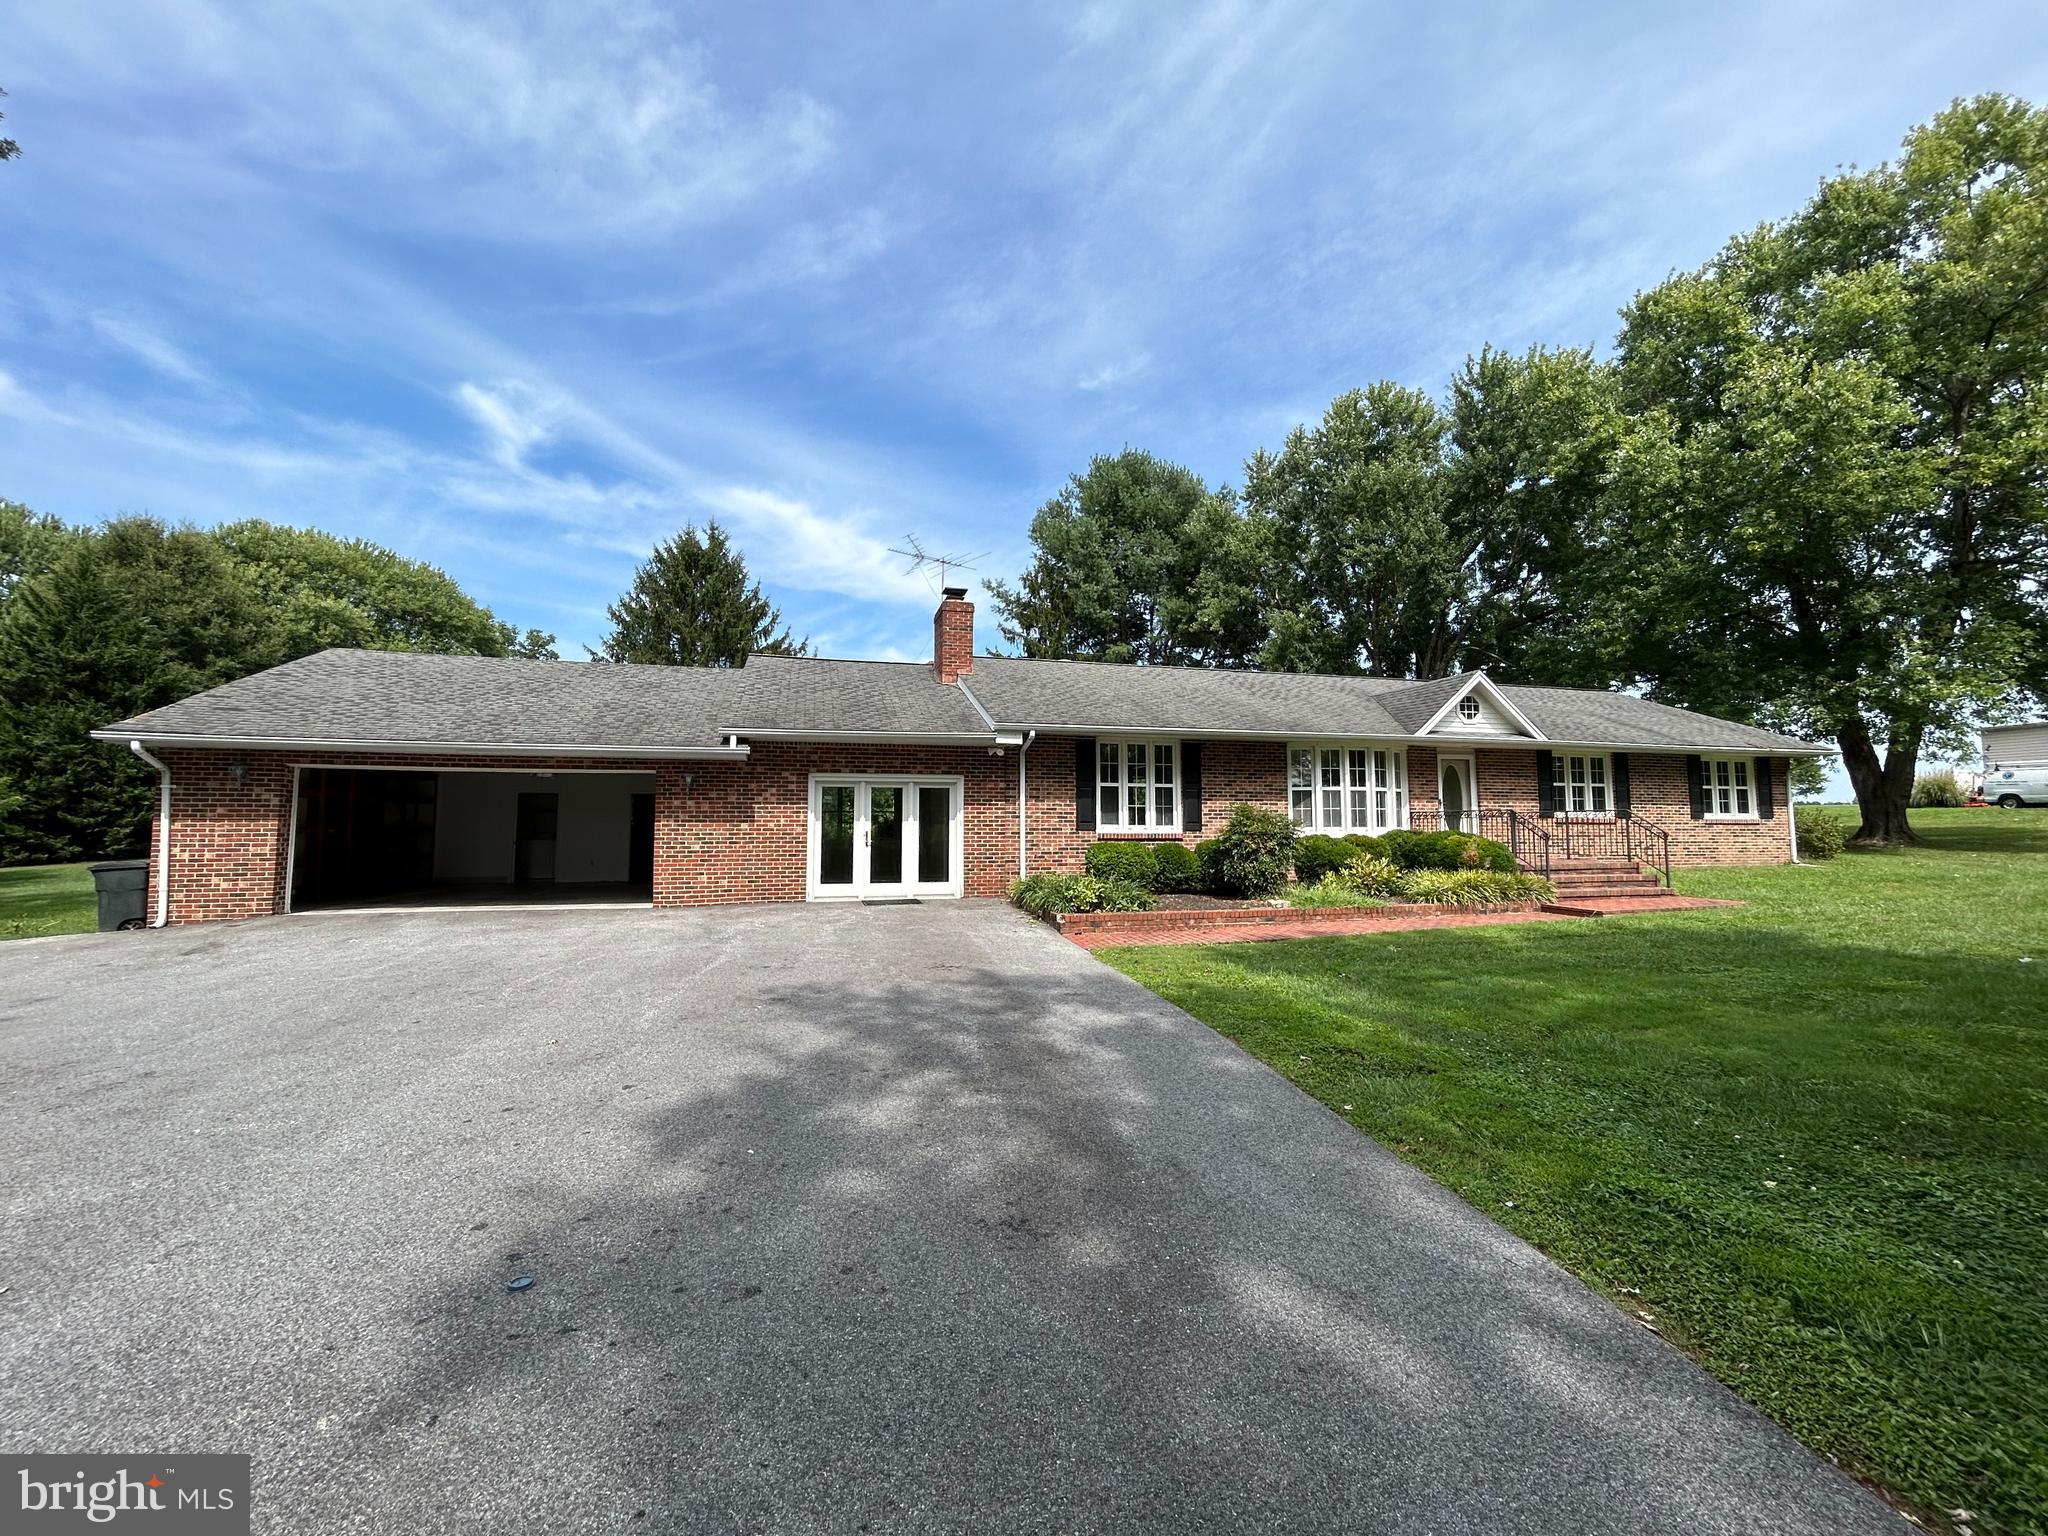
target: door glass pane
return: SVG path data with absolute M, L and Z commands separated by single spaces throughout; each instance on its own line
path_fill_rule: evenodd
M 918 790 L 918 881 L 925 884 L 944 884 L 950 880 L 951 809 L 952 793 L 948 786 L 920 786 Z
M 853 859 L 855 824 L 854 803 L 855 785 L 828 785 L 820 786 L 820 883 L 826 885 L 850 885 L 853 880 Z
M 897 884 L 903 880 L 904 789 L 900 786 L 871 785 L 869 789 L 870 801 L 869 880 L 870 884 Z

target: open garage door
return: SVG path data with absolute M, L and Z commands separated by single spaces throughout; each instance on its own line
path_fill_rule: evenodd
M 328 907 L 590 904 L 645 904 L 652 900 L 654 775 L 646 773 L 362 769 L 307 766 L 299 769 L 290 880 L 291 911 Z

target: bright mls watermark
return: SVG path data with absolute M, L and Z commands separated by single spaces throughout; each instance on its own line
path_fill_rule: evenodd
M 251 1458 L 243 1454 L 163 1456 L 61 1455 L 0 1455 L 0 1511 L 12 1511 L 14 1518 L 0 1524 L 7 1531 L 42 1536 L 113 1529 L 151 1536 L 245 1536 L 250 1529 Z

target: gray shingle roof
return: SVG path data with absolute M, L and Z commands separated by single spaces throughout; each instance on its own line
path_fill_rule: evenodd
M 930 664 L 839 660 L 756 655 L 742 669 L 743 688 L 727 727 L 740 733 L 801 732 L 822 735 L 879 733 L 912 736 L 968 736 L 987 741 L 992 730 L 959 688 L 940 684 Z
M 266 670 L 108 727 L 106 732 L 145 736 L 214 736 L 260 740 L 495 746 L 552 746 L 678 749 L 716 746 L 722 720 L 732 714 L 743 682 L 740 671 L 542 661 L 334 649 Z
M 1471 688 L 1475 674 L 1457 674 L 1445 678 L 1409 684 L 1389 693 L 1384 702 L 1389 713 L 1400 725 L 1405 733 L 1419 733 L 1442 708 Z
M 989 740 L 993 730 L 962 689 L 939 684 L 928 665 L 760 656 L 738 670 L 531 661 L 332 649 L 234 682 L 105 728 L 103 735 L 436 747 L 697 751 L 715 748 L 727 734 L 864 735 Z M 1402 680 L 980 657 L 965 680 L 976 701 L 1003 730 L 1131 731 L 1196 736 L 1411 737 L 1471 679 Z M 1569 744 L 1776 752 L 1814 750 L 1795 738 L 1614 693 L 1501 684 L 1501 691 L 1550 741 Z
M 1622 694 L 1528 685 L 1500 685 L 1502 693 L 1550 740 L 1585 745 L 1648 746 L 1748 749 L 1765 752 L 1811 749 L 1814 744 L 1771 731 Z
M 1404 732 L 1380 701 L 1385 694 L 1411 686 L 1399 680 L 990 657 L 977 657 L 964 682 L 986 711 L 1002 725 L 1028 728 L 1133 730 L 1261 734 L 1398 735 Z

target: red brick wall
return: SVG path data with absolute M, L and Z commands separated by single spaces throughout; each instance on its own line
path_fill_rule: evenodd
M 806 893 L 808 785 L 811 772 L 948 775 L 963 779 L 963 878 L 968 896 L 1002 896 L 1016 871 L 1016 751 L 991 757 L 989 749 L 765 742 L 746 761 L 558 758 L 483 759 L 444 755 L 322 754 L 167 749 L 158 754 L 173 772 L 170 921 L 177 923 L 266 916 L 284 910 L 294 762 L 435 769 L 515 768 L 521 771 L 626 771 L 654 774 L 656 781 L 654 903 L 664 905 L 803 899 Z M 230 772 L 236 762 L 247 769 L 241 783 Z M 154 918 L 154 867 L 148 911 Z M 150 852 L 158 847 L 153 825 Z
M 1656 822 L 1670 833 L 1673 865 L 1788 862 L 1786 764 L 1772 763 L 1773 815 L 1758 821 L 1696 821 L 1691 818 L 1684 755 L 1629 753 L 1632 815 Z M 1040 736 L 1028 756 L 1030 868 L 1034 871 L 1078 872 L 1097 833 L 1075 828 L 1076 739 Z M 1284 743 L 1211 741 L 1202 743 L 1203 832 L 1184 834 L 1176 840 L 1191 844 L 1218 831 L 1232 806 L 1244 801 L 1286 811 L 1285 750 Z M 1525 750 L 1478 749 L 1473 752 L 1481 807 L 1512 807 L 1534 817 L 1538 813 L 1536 747 Z M 1437 748 L 1410 745 L 1407 753 L 1411 827 L 1431 829 L 1440 822 Z M 1123 833 L 1111 837 L 1153 842 L 1167 840 L 1157 834 Z
M 1039 736 L 1028 751 L 1028 834 L 1031 872 L 1080 872 L 1087 848 L 1105 834 L 1076 829 L 1076 737 Z M 1190 846 L 1217 833 L 1234 804 L 1250 802 L 1285 812 L 1285 748 L 1283 743 L 1205 740 L 1200 747 L 1204 830 L 1169 838 L 1155 832 L 1108 833 L 1108 839 L 1153 842 L 1177 840 Z
M 1790 861 L 1788 765 L 1783 759 L 1769 761 L 1773 808 L 1771 817 L 1745 821 L 1695 820 L 1691 815 L 1685 754 L 1628 752 L 1632 817 L 1654 822 L 1669 833 L 1673 866 L 1784 863 Z M 1474 756 L 1482 807 L 1510 806 L 1532 816 L 1538 812 L 1538 750 L 1478 750 Z
M 987 748 L 761 742 L 746 761 L 551 758 L 516 760 L 520 770 L 569 772 L 603 769 L 654 773 L 656 780 L 655 905 L 673 905 L 803 899 L 806 892 L 808 785 L 812 772 L 954 775 L 963 780 L 963 886 L 968 896 L 1001 896 L 1016 873 L 1017 748 L 994 757 Z M 159 754 L 173 769 L 171 920 L 180 923 L 267 915 L 283 910 L 294 761 L 313 761 L 298 754 L 167 749 Z M 1669 830 L 1674 864 L 1777 863 L 1789 858 L 1785 763 L 1772 764 L 1773 815 L 1758 822 L 1693 821 L 1681 755 L 1629 753 L 1633 813 Z M 1075 827 L 1075 737 L 1040 736 L 1028 754 L 1030 869 L 1078 871 L 1096 833 Z M 1188 845 L 1215 833 L 1233 805 L 1246 801 L 1285 811 L 1285 750 L 1282 743 L 1209 741 L 1201 748 L 1205 830 L 1180 836 Z M 1479 749 L 1475 754 L 1481 804 L 1536 812 L 1536 749 Z M 464 769 L 516 765 L 507 759 L 327 753 L 321 765 Z M 1410 824 L 1425 828 L 1437 822 L 1435 750 L 1409 749 Z M 153 918 L 157 871 L 152 867 L 149 900 Z M 235 762 L 246 768 L 239 783 L 230 771 Z
M 986 747 L 857 746 L 820 743 L 756 742 L 747 761 L 664 764 L 656 784 L 655 905 L 674 905 L 802 899 L 806 896 L 809 775 L 816 773 L 891 773 L 960 776 L 963 780 L 963 887 L 967 896 L 1002 896 L 1016 873 L 1016 748 L 994 757 Z M 694 782 L 685 788 L 683 773 L 691 772 Z

